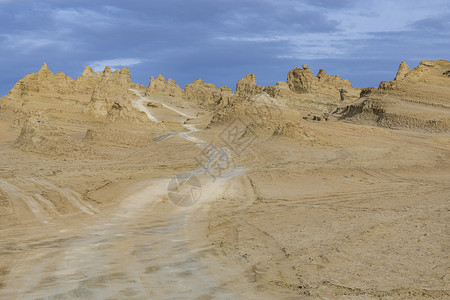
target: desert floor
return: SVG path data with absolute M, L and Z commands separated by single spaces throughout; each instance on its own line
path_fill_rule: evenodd
M 449 256 L 450 250 L 450 135 L 413 131 L 391 130 L 334 121 L 323 122 L 307 121 L 310 139 L 294 140 L 281 137 L 262 139 L 256 134 L 242 145 L 233 138 L 233 131 L 242 129 L 238 123 L 205 128 L 208 115 L 204 111 L 204 118 L 192 119 L 184 125 L 185 132 L 150 135 L 153 142 L 145 146 L 118 147 L 113 144 L 93 144 L 101 155 L 86 158 L 72 155 L 54 157 L 16 150 L 12 145 L 21 132 L 8 121 L 0 122 L 0 299 L 11 299 L 314 299 L 429 298 L 444 299 L 450 297 Z M 168 189 L 175 175 L 190 171 L 200 182 L 202 187 L 192 191 L 187 186 L 180 194 L 194 192 L 195 204 L 182 207 L 175 205 Z M 167 104 L 169 108 L 153 111 L 153 117 L 177 122 L 201 111 L 174 109 L 177 103 Z M 85 125 L 60 122 L 67 134 L 81 142 L 89 126 Z

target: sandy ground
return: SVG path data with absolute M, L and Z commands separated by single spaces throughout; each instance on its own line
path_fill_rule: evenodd
M 151 136 L 153 142 L 147 146 L 125 147 L 94 145 L 104 156 L 81 159 L 74 156 L 52 158 L 11 148 L 21 130 L 13 127 L 5 114 L 0 125 L 0 299 L 373 299 L 450 298 L 449 260 L 450 246 L 449 214 L 450 186 L 450 135 L 383 129 L 334 121 L 324 122 L 305 121 L 318 139 L 296 141 L 280 137 L 267 140 L 254 137 L 243 150 L 233 143 L 231 124 L 206 129 L 205 112 L 161 99 L 140 98 L 134 106 L 156 121 L 181 122 L 183 130 Z M 175 206 L 168 188 L 173 177 L 189 171 L 202 185 L 193 205 L 185 207 Z M 68 130 L 68 134 L 81 140 L 89 127 L 82 124 L 62 124 Z M 150 101 L 158 102 L 162 107 L 151 109 L 145 104 Z

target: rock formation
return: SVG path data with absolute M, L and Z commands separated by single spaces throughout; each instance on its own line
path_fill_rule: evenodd
M 271 86 L 265 87 L 262 89 L 272 97 L 275 98 L 293 99 L 299 96 L 297 95 L 299 94 L 294 93 L 289 87 L 287 83 L 282 81 L 276 82 L 276 86 Z
M 230 88 L 223 86 L 218 89 L 216 85 L 209 83 L 207 83 L 200 79 L 196 79 L 193 83 L 186 85 L 184 92 L 184 98 L 190 102 L 194 102 L 201 105 L 205 107 L 211 108 L 222 107 L 227 106 L 233 94 Z
M 305 93 L 312 93 L 316 88 L 318 84 L 318 77 L 317 79 L 305 64 L 302 69 L 300 68 L 295 68 L 288 73 L 287 81 L 286 81 L 290 89 L 295 92 L 300 94 Z
M 5 97 L 5 105 L 13 110 L 24 113 L 31 111 L 39 111 L 48 110 L 52 112 L 52 117 L 59 118 L 66 118 L 60 113 L 56 111 L 63 111 L 73 116 L 79 115 L 81 111 L 94 115 L 100 120 L 106 118 L 108 109 L 112 106 L 117 99 L 121 99 L 123 95 L 127 95 L 130 88 L 139 88 L 139 85 L 135 84 L 131 81 L 130 72 L 128 69 L 124 68 L 113 73 L 108 65 L 103 72 L 96 73 L 87 65 L 82 74 L 75 80 L 62 73 L 53 74 L 49 69 L 45 62 L 37 73 L 30 74 L 18 81 L 11 91 Z
M 404 62 L 402 62 L 399 67 L 397 74 L 394 80 L 400 80 L 405 78 L 406 74 L 410 72 L 410 69 L 408 65 Z
M 356 88 L 352 88 L 351 84 L 348 80 L 340 78 L 339 76 L 329 76 L 322 68 L 315 77 L 307 65 L 303 65 L 303 69 L 299 68 L 295 68 L 288 73 L 287 81 L 286 82 L 290 90 L 298 94 L 313 94 L 330 99 L 331 101 L 350 100 L 358 99 L 361 90 Z
M 253 74 L 246 74 L 242 79 L 237 82 L 236 87 L 236 91 L 234 95 L 236 98 L 241 99 L 248 99 L 259 93 L 263 90 L 261 86 L 257 85 L 256 80 L 256 76 Z
M 74 80 L 63 73 L 52 74 L 45 62 L 39 72 L 30 74 L 19 80 L 6 97 L 11 101 L 10 105 L 14 107 L 14 102 L 22 103 L 25 99 L 32 99 L 35 101 L 43 100 L 47 101 L 56 100 L 72 101 L 76 104 L 87 105 L 97 115 L 102 117 L 106 116 L 106 109 L 116 98 L 127 93 L 128 89 L 133 88 L 139 88 L 139 85 L 135 84 L 131 81 L 130 72 L 128 69 L 124 68 L 113 73 L 110 67 L 106 66 L 104 72 L 96 73 L 88 65 L 84 70 L 80 77 Z M 35 109 L 39 109 L 39 105 L 35 103 L 28 103 Z M 66 102 L 58 102 L 62 105 L 66 105 Z M 26 110 L 26 107 L 22 109 Z
M 352 87 L 349 81 L 342 79 L 338 76 L 330 76 L 322 68 L 315 77 L 307 65 L 303 65 L 302 69 L 298 68 L 291 70 L 288 74 L 286 82 L 277 82 L 276 86 L 270 86 L 262 87 L 257 84 L 255 74 L 249 74 L 237 82 L 236 86 L 236 90 L 229 101 L 229 105 L 218 111 L 212 120 L 212 123 L 223 123 L 235 118 L 242 118 L 251 122 L 253 118 L 264 120 L 275 120 L 282 122 L 279 112 L 281 107 L 289 107 L 295 110 L 298 115 L 299 119 L 324 120 L 328 120 L 328 116 L 339 107 L 343 107 L 353 102 L 360 97 L 361 90 Z M 262 106 L 271 110 L 270 114 L 261 113 Z M 266 104 L 260 105 L 259 100 L 264 98 Z
M 113 73 L 107 65 L 104 70 L 100 75 L 99 78 L 94 87 L 88 107 L 95 115 L 101 118 L 106 117 L 109 109 L 120 99 L 122 100 L 124 95 L 128 95 L 128 90 L 134 88 L 138 88 L 140 85 L 132 83 L 129 69 L 124 68 L 117 70 Z M 88 70 L 88 76 L 92 76 Z
M 169 96 L 178 98 L 182 98 L 183 96 L 183 90 L 177 85 L 175 81 L 171 79 L 165 80 L 164 76 L 160 75 L 158 75 L 155 80 L 153 76 L 151 77 L 149 85 L 146 90 L 146 94 L 147 96 L 154 95 L 158 95 Z
M 230 88 L 223 86 L 219 88 L 215 85 L 198 79 L 182 89 L 171 79 L 166 80 L 162 75 L 152 77 L 144 93 L 148 96 L 166 96 L 185 100 L 215 111 L 213 122 L 230 120 L 238 116 L 250 119 L 256 115 L 264 120 L 274 118 L 261 112 L 261 103 L 270 103 L 275 107 L 287 107 L 299 115 L 299 119 L 312 120 L 328 120 L 330 115 L 354 120 L 370 120 L 369 123 L 392 127 L 414 126 L 418 127 L 431 126 L 436 123 L 436 128 L 444 128 L 447 121 L 440 118 L 440 112 L 434 113 L 435 119 L 425 115 L 431 107 L 448 108 L 448 85 L 450 66 L 448 61 L 422 61 L 417 68 L 411 70 L 406 63 L 402 62 L 394 80 L 381 82 L 378 88 L 369 88 L 361 89 L 353 88 L 349 81 L 338 76 L 331 76 L 322 68 L 315 77 L 307 65 L 293 69 L 288 73 L 286 82 L 279 82 L 274 86 L 258 86 L 254 73 L 246 75 L 236 83 L 236 90 L 233 94 Z M 39 72 L 30 74 L 19 80 L 1 104 L 2 109 L 11 107 L 13 111 L 24 113 L 45 107 L 52 118 L 61 118 L 65 114 L 70 114 L 73 119 L 82 112 L 86 115 L 94 116 L 98 122 L 114 122 L 119 121 L 142 122 L 146 120 L 130 103 L 137 95 L 128 92 L 129 89 L 142 89 L 143 87 L 133 83 L 128 69 L 124 68 L 113 72 L 107 65 L 102 72 L 95 73 L 88 65 L 76 81 L 62 73 L 52 74 L 45 62 Z M 411 114 L 401 110 L 406 107 L 410 110 L 416 111 L 413 122 Z M 421 111 L 411 105 L 426 105 L 427 109 Z M 381 100 L 387 96 L 389 101 Z M 386 121 L 394 115 L 393 119 Z
M 357 123 L 380 126 L 389 128 L 418 129 L 430 131 L 450 131 L 450 78 L 441 75 L 450 68 L 450 61 L 421 61 L 418 67 L 411 70 L 404 62 L 401 63 L 397 75 L 393 81 L 382 81 L 378 88 L 365 88 L 361 94 L 362 98 L 359 102 L 348 106 L 343 112 L 341 118 L 351 120 Z
M 41 98 L 46 97 L 59 98 L 63 95 L 73 93 L 72 86 L 74 81 L 71 77 L 66 77 L 62 72 L 57 75 L 53 74 L 48 68 L 47 64 L 45 62 L 37 73 L 32 73 L 19 80 L 8 94 L 7 96 L 11 98 Z

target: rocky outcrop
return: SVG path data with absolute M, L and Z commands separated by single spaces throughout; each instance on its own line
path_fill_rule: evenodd
M 81 78 L 84 78 L 95 77 L 99 74 L 96 74 L 94 70 L 88 65 L 89 66 L 86 66 L 81 76 Z
M 450 131 L 450 90 L 450 78 L 441 75 L 450 68 L 450 61 L 440 61 L 423 61 L 415 68 L 411 70 L 404 62 L 401 63 L 397 75 L 393 81 L 382 81 L 377 89 L 369 88 L 363 90 L 361 102 L 350 105 L 344 109 L 341 119 L 346 119 L 357 123 L 397 129 L 417 129 L 436 132 L 445 131 Z
M 95 73 L 93 69 L 90 66 L 86 66 L 81 76 L 76 79 L 74 83 L 74 93 L 79 96 L 79 97 L 83 102 L 87 102 L 91 100 L 91 97 L 96 86 L 102 77 L 102 73 Z
M 219 88 L 213 84 L 207 83 L 200 79 L 195 80 L 192 84 L 187 84 L 184 91 L 184 98 L 189 101 L 194 102 L 208 108 L 217 109 L 222 109 L 250 99 L 259 93 L 263 91 L 263 88 L 256 83 L 256 76 L 253 74 L 248 74 L 236 83 L 236 91 L 233 93 L 230 88 L 223 86 Z
M 311 94 L 330 99 L 330 101 L 341 101 L 358 99 L 361 90 L 353 87 L 349 81 L 338 76 L 330 76 L 321 68 L 316 77 L 306 64 L 301 68 L 295 68 L 288 73 L 287 81 L 286 82 L 290 90 L 298 94 Z
M 229 104 L 215 114 L 212 120 L 212 124 L 217 123 L 225 123 L 236 118 L 264 126 L 265 122 L 272 121 L 283 123 L 280 111 L 287 109 L 291 109 L 290 116 L 294 112 L 298 119 L 327 120 L 329 115 L 339 106 L 344 106 L 340 103 L 351 103 L 360 97 L 361 89 L 352 88 L 348 80 L 341 79 L 339 76 L 329 76 L 322 68 L 319 72 L 316 78 L 305 64 L 302 69 L 298 68 L 294 69 L 289 72 L 287 82 L 279 82 L 274 86 L 261 87 L 257 84 L 255 75 L 249 74 L 237 82 L 236 91 L 232 96 Z M 261 123 L 253 120 L 262 120 Z
M 169 96 L 178 98 L 182 98 L 183 96 L 183 90 L 177 85 L 175 81 L 171 79 L 165 80 L 164 76 L 160 75 L 158 75 L 155 79 L 152 75 L 149 85 L 146 90 L 146 94 L 147 96 L 154 95 L 158 95 Z
M 107 65 L 102 72 L 95 73 L 90 66 L 86 66 L 81 75 L 75 80 L 62 73 L 53 74 L 48 68 L 47 64 L 44 63 L 39 72 L 30 74 L 19 80 L 15 86 L 5 98 L 5 104 L 10 110 L 25 113 L 32 111 L 41 111 L 52 117 L 66 120 L 70 119 L 79 122 L 81 112 L 83 120 L 91 120 L 93 116 L 95 121 L 105 122 L 108 115 L 108 112 L 113 106 L 115 102 L 120 101 L 124 106 L 131 107 L 131 100 L 133 96 L 129 94 L 128 90 L 139 88 L 139 85 L 132 82 L 130 72 L 127 68 L 123 68 L 114 72 Z M 125 102 L 124 97 L 128 99 Z
M 340 92 L 340 100 L 342 101 L 355 100 L 360 98 L 361 94 L 361 89 L 353 88 L 342 88 L 338 91 Z
M 364 97 L 368 96 L 372 94 L 377 93 L 375 92 L 379 89 L 375 87 L 366 87 L 368 88 L 363 88 L 361 91 L 360 96 L 361 98 Z
M 300 94 L 305 93 L 313 93 L 316 88 L 318 84 L 318 77 L 317 79 L 305 64 L 302 69 L 300 68 L 295 68 L 288 73 L 287 81 L 286 82 L 291 90 L 296 93 Z
M 404 77 L 405 81 L 414 82 L 420 82 L 427 81 L 427 79 L 429 83 L 430 78 L 426 78 L 431 74 L 436 75 L 440 75 L 445 71 L 447 71 L 450 66 L 450 62 L 445 60 L 433 61 L 428 61 L 422 60 L 417 67 L 406 73 Z M 441 83 L 440 84 L 447 82 L 445 81 L 441 81 L 444 78 L 440 78 Z M 438 80 L 438 77 L 434 78 Z
M 276 83 L 276 86 L 268 86 L 263 88 L 264 91 L 272 97 L 275 98 L 281 98 L 290 99 L 294 98 L 298 95 L 292 91 L 291 90 L 286 82 L 285 82 L 280 81 Z
M 18 81 L 8 94 L 7 97 L 14 98 L 32 98 L 30 97 L 39 98 L 50 97 L 59 99 L 65 95 L 70 95 L 73 91 L 72 86 L 74 81 L 72 78 L 65 76 L 63 73 L 53 74 L 50 70 L 45 62 L 37 73 L 32 73 L 27 75 L 22 79 Z
M 205 107 L 212 108 L 222 107 L 227 106 L 233 94 L 230 88 L 223 86 L 218 89 L 216 85 L 208 83 L 200 79 L 196 79 L 193 83 L 186 85 L 184 92 L 184 98 L 190 102 L 194 102 Z
M 90 112 L 91 112 L 96 116 L 102 118 L 108 116 L 108 111 L 119 99 L 123 101 L 124 95 L 128 95 L 128 89 L 137 88 L 140 86 L 132 82 L 130 72 L 127 68 L 123 68 L 112 73 L 111 69 L 107 66 L 102 73 L 100 73 L 99 79 L 94 87 L 88 107 Z M 88 76 L 92 76 L 88 70 Z
M 394 80 L 400 80 L 405 78 L 406 74 L 410 72 L 410 69 L 408 65 L 404 62 L 402 62 L 399 67 L 397 74 Z
M 91 101 L 93 96 L 97 99 L 100 98 L 114 98 L 117 93 L 124 93 L 131 88 L 139 88 L 139 86 L 131 81 L 130 72 L 126 67 L 113 73 L 108 65 L 103 72 L 95 73 L 88 65 L 84 70 L 80 77 L 74 80 L 63 73 L 52 74 L 45 62 L 37 73 L 32 73 L 19 80 L 7 96 L 7 98 L 19 100 L 24 99 L 69 100 L 82 103 L 87 103 Z
M 321 120 L 327 120 L 329 116 L 357 120 L 368 120 L 372 124 L 394 127 L 428 127 L 444 128 L 448 118 L 444 112 L 450 107 L 449 98 L 449 83 L 450 61 L 422 61 L 417 67 L 411 70 L 406 63 L 402 62 L 394 80 L 381 82 L 378 88 L 366 88 L 362 90 L 352 87 L 349 81 L 338 76 L 329 75 L 321 68 L 315 77 L 307 65 L 291 70 L 288 74 L 286 82 L 279 82 L 274 86 L 262 87 L 258 85 L 254 74 L 248 74 L 238 81 L 234 94 L 229 87 L 219 87 L 199 79 L 182 89 L 171 79 L 166 80 L 161 74 L 151 79 L 149 85 L 145 89 L 145 95 L 150 96 L 156 95 L 174 97 L 188 101 L 215 111 L 213 122 L 225 122 L 238 117 L 252 122 L 256 115 L 258 120 L 274 120 L 273 113 L 267 114 L 263 110 L 270 106 L 272 111 L 281 108 L 286 109 L 305 122 Z M 27 75 L 16 84 L 1 104 L 2 109 L 24 113 L 44 107 L 50 117 L 57 118 L 65 114 L 64 118 L 74 120 L 82 111 L 84 119 L 109 123 L 118 121 L 141 122 L 141 114 L 134 109 L 130 102 L 137 96 L 127 90 L 143 88 L 131 81 L 130 71 L 125 68 L 113 72 L 108 66 L 101 72 L 95 73 L 88 65 L 76 81 L 62 73 L 53 74 L 45 63 L 38 72 Z M 413 118 L 410 111 L 414 112 Z
M 256 76 L 253 74 L 246 74 L 242 79 L 237 82 L 236 87 L 236 91 L 234 95 L 234 97 L 242 99 L 248 99 L 259 93 L 263 90 L 261 86 L 257 85 L 256 80 Z
M 260 126 L 266 126 L 270 121 L 282 119 L 282 112 L 280 108 L 280 104 L 277 99 L 274 98 L 264 91 L 262 91 L 255 95 L 251 96 L 247 96 L 250 90 L 246 90 L 246 92 L 238 95 L 234 94 L 229 105 L 217 111 L 211 120 L 211 124 L 223 124 L 238 119 L 242 122 L 249 123 L 253 123 Z
M 255 101 L 259 96 L 263 94 L 268 97 L 271 97 L 263 91 L 263 88 L 256 83 L 256 76 L 253 74 L 248 74 L 236 83 L 236 91 L 231 94 L 231 90 L 229 89 L 224 90 L 227 96 L 227 101 L 223 101 L 221 106 L 212 119 L 212 123 L 221 123 L 229 121 L 236 118 L 246 119 L 254 117 L 257 113 L 256 108 L 259 104 L 260 101 Z M 259 97 L 261 101 L 261 97 Z

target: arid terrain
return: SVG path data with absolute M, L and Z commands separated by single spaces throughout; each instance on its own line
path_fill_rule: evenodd
M 53 74 L 45 63 L 38 72 L 24 76 L 0 102 L 0 299 L 450 299 L 450 61 L 423 61 L 413 70 L 403 62 L 394 80 L 381 82 L 378 88 L 353 88 L 349 81 L 321 70 L 316 76 L 305 66 L 289 71 L 287 79 L 267 88 L 257 85 L 256 77 L 250 74 L 238 81 L 235 91 L 197 80 L 182 89 L 173 81 L 162 76 L 152 77 L 148 86 L 132 83 L 129 69 L 94 71 L 88 66 L 75 80 L 62 73 Z

